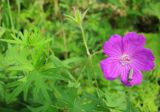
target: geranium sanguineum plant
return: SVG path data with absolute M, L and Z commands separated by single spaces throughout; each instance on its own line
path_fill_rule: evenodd
M 123 37 L 117 34 L 113 35 L 107 42 L 105 42 L 103 49 L 105 54 L 109 57 L 101 61 L 101 67 L 106 79 L 111 80 L 113 80 L 119 77 L 121 78 L 121 82 L 127 86 L 139 85 L 142 82 L 143 76 L 141 71 L 148 71 L 152 70 L 155 66 L 154 59 L 155 61 L 155 58 L 151 50 L 144 47 L 146 43 L 146 39 L 144 35 L 142 34 L 138 34 L 134 32 L 129 32 Z

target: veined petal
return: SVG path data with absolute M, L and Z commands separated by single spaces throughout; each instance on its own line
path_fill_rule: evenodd
M 104 53 L 108 55 L 109 56 L 113 56 L 120 55 L 122 52 L 122 37 L 120 35 L 116 34 L 110 37 L 112 38 L 108 39 L 110 40 L 106 42 L 105 43 L 103 47 Z
M 132 57 L 133 61 L 132 66 L 137 68 L 137 69 L 145 71 L 149 71 L 153 69 L 155 66 L 154 62 L 155 58 L 151 50 L 149 49 L 144 48 L 139 50 L 138 50 L 134 53 Z
M 137 69 L 133 69 L 133 73 L 132 78 L 129 82 L 129 78 L 130 70 L 132 69 L 123 69 L 123 71 L 121 75 L 121 82 L 127 86 L 129 86 L 140 85 L 142 82 L 143 76 L 141 72 Z
M 146 43 L 146 39 L 144 35 L 142 34 L 138 34 L 134 32 L 130 32 L 126 34 L 123 39 L 124 52 L 131 54 L 136 50 L 140 48 L 144 48 L 144 47 Z
M 114 80 L 115 79 L 119 76 L 121 71 L 121 67 L 119 63 L 118 59 L 110 57 L 104 60 L 102 60 L 100 64 L 101 64 L 101 67 L 105 77 L 106 77 L 106 79 L 110 80 Z

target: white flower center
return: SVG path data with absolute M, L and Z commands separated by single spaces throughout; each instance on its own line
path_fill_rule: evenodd
M 125 54 L 123 54 L 120 58 L 120 63 L 122 66 L 126 66 L 124 65 L 130 64 L 131 60 L 129 56 Z

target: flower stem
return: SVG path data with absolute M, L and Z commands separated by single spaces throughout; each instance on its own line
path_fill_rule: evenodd
M 81 30 L 83 41 L 84 45 L 86 49 L 87 54 L 90 58 L 91 56 L 91 55 L 89 51 L 88 45 L 87 44 L 85 35 L 84 30 L 81 24 L 79 26 Z
M 91 67 L 92 68 L 94 73 L 92 74 L 94 74 L 94 78 L 96 86 L 96 91 L 99 97 L 99 93 L 98 89 L 99 91 L 98 87 L 99 89 L 98 84 L 96 77 L 95 72 L 93 68 L 94 68 L 93 65 L 92 59 L 92 55 L 89 51 L 89 49 L 87 43 L 86 38 L 82 24 L 79 24 L 79 26 L 81 30 L 83 41 L 84 45 L 86 49 L 87 54 L 89 58 L 89 62 L 91 63 L 89 63 Z

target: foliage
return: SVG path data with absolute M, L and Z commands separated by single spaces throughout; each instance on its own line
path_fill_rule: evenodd
M 160 33 L 160 15 L 159 10 L 160 4 L 158 0 L 105 0 L 1 0 L 0 3 L 0 59 L 0 112 L 157 112 L 160 107 L 159 87 L 160 81 L 160 60 L 159 47 L 160 38 L 158 37 Z M 102 47 L 104 43 L 112 34 L 116 33 L 124 35 L 125 33 L 130 31 L 135 31 L 146 34 L 147 40 L 147 47 L 153 50 L 156 60 L 156 67 L 152 72 L 144 73 L 144 77 L 142 85 L 128 88 L 128 87 L 123 86 L 119 80 L 111 81 L 107 81 L 104 77 L 99 64 L 100 60 L 106 58 L 102 52 Z

